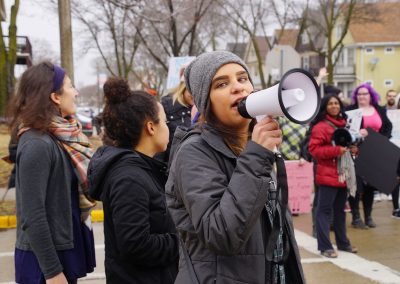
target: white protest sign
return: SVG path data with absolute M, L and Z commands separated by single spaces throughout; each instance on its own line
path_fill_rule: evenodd
M 358 137 L 361 125 L 362 119 L 362 110 L 360 109 L 356 109 L 354 110 L 346 111 L 347 116 L 348 116 L 347 120 L 347 124 L 350 126 L 349 130 L 350 134 L 354 137 Z
M 180 76 L 179 72 L 182 67 L 189 64 L 191 61 L 195 59 L 195 57 L 191 56 L 187 56 L 185 57 L 171 57 L 169 61 L 169 65 L 166 90 L 167 89 L 168 90 L 175 87 L 179 84 L 180 80 Z
M 390 140 L 393 143 L 397 146 L 400 147 L 400 110 L 387 110 L 387 115 L 393 126 L 391 134 L 392 136 Z

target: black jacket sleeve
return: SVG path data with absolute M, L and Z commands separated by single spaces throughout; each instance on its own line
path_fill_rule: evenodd
M 375 108 L 380 116 L 382 121 L 382 126 L 379 132 L 381 134 L 387 137 L 387 138 L 391 138 L 392 127 L 393 127 L 391 122 L 388 117 L 386 111 L 386 109 L 380 106 L 375 106 Z
M 121 257 L 131 262 L 139 265 L 151 267 L 162 265 L 167 265 L 176 260 L 179 251 L 177 235 L 172 233 L 154 234 L 150 233 L 150 228 L 149 195 L 145 188 L 152 186 L 138 171 L 129 176 L 125 175 L 117 179 L 111 184 L 110 199 L 110 205 L 113 218 L 113 222 L 116 241 Z

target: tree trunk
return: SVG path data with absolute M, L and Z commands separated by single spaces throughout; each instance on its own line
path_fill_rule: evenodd
M 0 28 L 0 90 L 0 116 L 4 116 L 6 113 L 6 107 L 8 103 L 9 98 L 12 96 L 15 83 L 14 71 L 14 67 L 16 63 L 16 38 L 17 30 L 16 21 L 19 8 L 19 0 L 15 0 L 14 5 L 11 6 L 10 21 L 8 39 L 8 51 L 4 43 L 3 36 L 4 36 L 2 28 Z
M 61 64 L 70 78 L 73 84 L 74 83 L 74 79 L 73 56 L 72 38 L 71 15 L 71 11 L 70 0 L 58 0 L 59 21 L 60 35 L 61 59 Z
M 258 64 L 258 68 L 261 82 L 261 85 L 262 89 L 265 89 L 267 85 L 266 84 L 264 76 L 263 67 L 263 60 L 261 57 L 260 51 L 255 37 L 251 37 L 251 38 L 255 52 Z

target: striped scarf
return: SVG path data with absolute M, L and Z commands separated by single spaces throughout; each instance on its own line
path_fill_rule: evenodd
M 88 219 L 92 208 L 96 205 L 95 201 L 88 197 L 88 188 L 87 169 L 91 158 L 93 154 L 93 151 L 87 137 L 82 132 L 82 128 L 79 122 L 73 118 L 66 119 L 56 115 L 52 120 L 48 130 L 51 135 L 68 155 L 72 162 L 76 174 L 79 181 L 78 191 L 79 195 L 79 206 L 81 210 L 81 219 L 90 223 L 90 219 Z M 18 132 L 18 137 L 31 128 L 21 126 Z
M 48 130 L 56 139 L 60 146 L 65 150 L 72 162 L 79 181 L 79 206 L 81 210 L 81 217 L 84 222 L 90 214 L 91 209 L 96 205 L 95 201 L 88 197 L 88 186 L 87 171 L 90 160 L 93 154 L 93 151 L 87 137 L 82 132 L 82 127 L 78 121 L 74 118 L 70 118 L 66 119 L 56 115 L 52 120 Z

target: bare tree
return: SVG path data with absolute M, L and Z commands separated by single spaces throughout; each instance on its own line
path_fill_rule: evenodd
M 299 18 L 301 33 L 305 33 L 308 37 L 310 48 L 326 59 L 328 76 L 328 84 L 333 84 L 334 69 L 339 59 L 344 46 L 344 40 L 348 32 L 351 23 L 369 20 L 376 15 L 376 11 L 372 10 L 372 6 L 360 8 L 356 5 L 364 1 L 356 0 L 346 0 L 342 1 L 336 0 L 318 0 L 317 6 L 311 6 L 308 0 L 306 5 Z M 315 43 L 321 34 L 326 40 L 325 45 L 319 45 Z
M 198 31 L 201 20 L 209 9 L 213 2 L 212 0 L 185 1 L 161 0 L 151 5 L 145 5 L 140 9 L 132 10 L 134 14 L 141 18 L 144 23 L 144 29 L 136 29 L 144 46 L 148 52 L 162 67 L 166 72 L 168 69 L 166 62 L 169 57 L 187 55 L 194 55 L 198 53 L 199 46 L 198 41 Z
M 221 8 L 222 7 L 224 11 L 225 17 L 231 21 L 236 25 L 246 32 L 254 48 L 258 63 L 258 72 L 260 76 L 261 84 L 262 88 L 266 88 L 267 84 L 265 80 L 263 68 L 264 60 L 261 55 L 259 45 L 256 34 L 263 29 L 264 21 L 266 19 L 268 12 L 268 8 L 265 2 L 261 0 L 249 0 L 231 1 L 219 0 L 218 2 Z M 265 35 L 265 40 L 270 48 L 271 44 L 269 41 L 267 36 Z
M 106 0 L 74 1 L 73 10 L 73 14 L 84 26 L 90 37 L 90 41 L 88 39 L 86 48 L 91 48 L 95 47 L 99 52 L 109 73 L 115 76 L 119 76 L 127 79 L 133 70 L 134 58 L 140 44 L 140 39 L 136 29 L 141 29 L 141 20 L 134 22 L 129 15 L 132 5 L 122 5 L 132 1 L 118 1 L 120 5 L 115 5 L 114 1 Z
M 9 99 L 12 95 L 14 90 L 15 82 L 15 78 L 14 71 L 17 58 L 17 27 L 16 23 L 19 7 L 19 0 L 15 0 L 13 5 L 11 6 L 10 21 L 8 31 L 8 35 L 4 34 L 3 29 L 0 22 L 0 116 L 4 115 L 6 106 Z M 3 39 L 7 37 L 7 42 Z
M 32 62 L 33 64 L 37 64 L 40 62 L 47 60 L 51 62 L 60 62 L 60 58 L 51 47 L 51 44 L 45 39 L 41 39 L 37 38 L 31 40 L 32 46 Z

